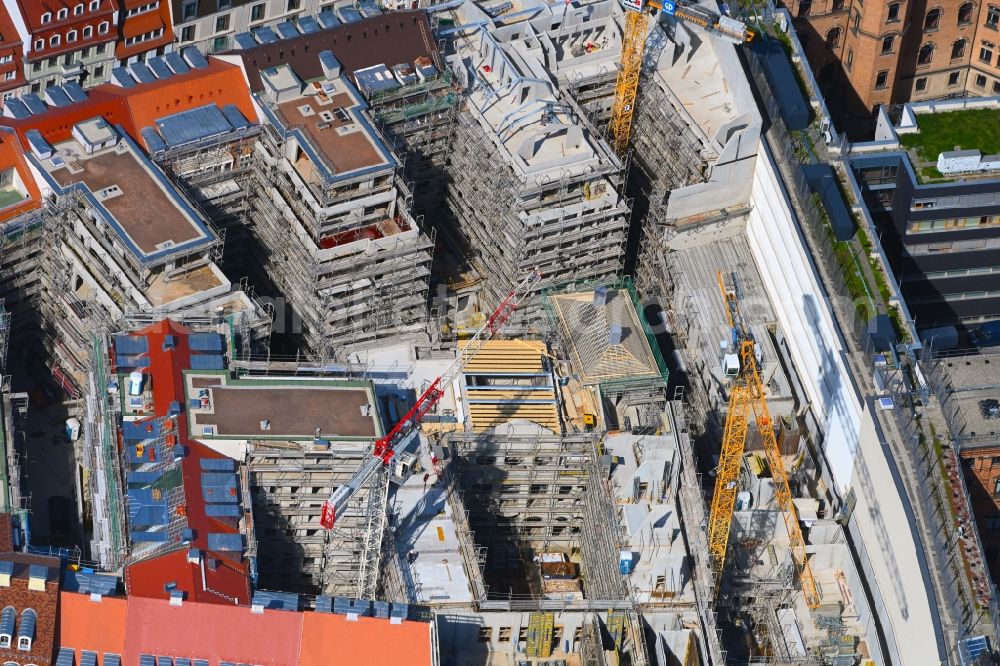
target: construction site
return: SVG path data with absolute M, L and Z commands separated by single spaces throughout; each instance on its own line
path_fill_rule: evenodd
M 81 538 L 57 555 L 121 577 L 127 595 L 257 607 L 262 599 L 351 616 L 432 618 L 437 664 L 470 665 L 873 664 L 954 663 L 911 502 L 891 451 L 900 426 L 870 383 L 871 349 L 857 350 L 801 230 L 759 81 L 748 74 L 744 46 L 759 29 L 712 4 L 454 1 L 426 8 L 358 13 L 343 22 L 328 11 L 283 33 L 241 32 L 232 51 L 207 57 L 187 47 L 154 76 L 141 62 L 113 69 L 111 80 L 64 106 L 28 101 L 0 116 L 0 169 L 13 169 L 19 200 L 2 209 L 0 355 L 4 368 L 5 506 L 30 540 L 36 478 L 21 474 L 44 436 L 23 424 L 47 393 L 65 410 L 47 428 L 67 428 Z M 908 350 L 882 351 L 881 363 L 903 367 Z

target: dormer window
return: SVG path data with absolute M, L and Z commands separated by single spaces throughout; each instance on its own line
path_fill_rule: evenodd
M 36 51 L 44 49 L 45 45 L 45 43 L 43 39 L 37 39 L 35 42 L 35 49 Z
M 32 642 L 34 638 L 37 619 L 37 615 L 34 609 L 27 608 L 22 611 L 18 629 L 18 640 L 17 649 L 20 651 L 30 651 L 32 646 Z
M 52 35 L 50 38 L 49 43 L 51 47 L 55 47 L 59 46 L 60 42 L 60 36 L 58 35 Z
M 78 4 L 74 7 L 74 15 L 78 16 L 83 14 L 84 9 L 84 5 L 82 3 Z
M 70 30 L 67 34 L 67 41 L 70 42 L 75 42 L 77 39 L 77 31 L 75 30 Z
M 11 606 L 6 606 L 0 613 L 0 648 L 10 649 L 12 638 L 14 633 L 16 617 L 16 610 Z
M 92 26 L 85 26 L 82 31 L 83 37 L 84 39 L 88 39 L 92 36 L 93 30 Z
M 96 11 L 99 7 L 100 1 L 98 0 L 91 0 L 90 4 L 89 2 L 89 7 L 90 11 Z
M 99 26 L 99 33 L 103 35 L 107 33 L 109 29 L 109 23 L 105 21 L 106 22 L 102 22 Z
M 57 17 L 59 20 L 63 20 L 67 18 L 69 13 L 67 8 L 62 8 L 57 12 Z
M 42 14 L 41 19 L 40 19 L 42 24 L 46 24 L 52 21 L 52 16 L 51 12 L 46 12 Z

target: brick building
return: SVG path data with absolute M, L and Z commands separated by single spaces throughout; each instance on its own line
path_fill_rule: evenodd
M 14 96 L 16 91 L 24 86 L 25 80 L 23 61 L 23 46 L 17 31 L 5 6 L 0 6 L 0 95 L 4 100 Z
M 834 110 L 845 129 L 867 128 L 877 105 L 971 95 L 1000 95 L 1000 3 L 978 2 L 971 0 L 853 0 L 794 0 L 787 3 L 797 32 L 827 100 L 840 100 L 840 108 Z

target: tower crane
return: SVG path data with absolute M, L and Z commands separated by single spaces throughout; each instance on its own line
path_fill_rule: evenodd
M 359 597 L 373 598 L 385 518 L 389 476 L 388 466 L 397 453 L 406 449 L 419 435 L 421 419 L 441 400 L 447 387 L 455 381 L 468 363 L 490 339 L 502 330 L 519 304 L 541 279 L 540 271 L 533 270 L 507 294 L 481 327 L 462 349 L 445 371 L 425 388 L 408 412 L 382 437 L 376 440 L 370 454 L 347 482 L 333 490 L 322 506 L 320 522 L 325 529 L 332 530 L 350 502 L 362 488 L 371 482 L 373 490 L 369 496 L 368 523 L 365 534 L 364 552 L 359 579 Z
M 682 21 L 699 25 L 710 32 L 736 44 L 752 41 L 755 34 L 744 23 L 725 15 L 719 14 L 701 6 L 681 0 L 621 0 L 625 10 L 625 19 L 620 60 L 620 68 L 616 82 L 616 94 L 612 110 L 609 130 L 613 149 L 620 155 L 624 155 L 628 149 L 648 29 L 648 17 L 661 11 Z
M 792 556 L 807 605 L 811 608 L 817 608 L 821 601 L 819 591 L 805 551 L 804 539 L 766 401 L 766 391 L 760 375 L 760 366 L 754 339 L 741 314 L 735 289 L 728 289 L 720 271 L 717 278 L 733 338 L 733 345 L 737 358 L 726 364 L 726 374 L 735 377 L 730 396 L 708 525 L 708 543 L 716 574 L 720 575 L 724 567 L 746 438 L 752 412 L 761 439 L 774 483 L 776 500 L 783 516 L 790 543 Z

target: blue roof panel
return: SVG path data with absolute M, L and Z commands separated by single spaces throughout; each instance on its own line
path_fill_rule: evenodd
M 211 351 L 222 352 L 224 348 L 223 338 L 221 334 L 215 333 L 193 333 L 188 336 L 188 342 L 189 348 L 193 351 Z
M 66 569 L 62 586 L 64 590 L 85 594 L 98 594 L 102 596 L 111 596 L 116 593 L 118 580 L 115 575 L 92 572 L 78 571 Z
M 212 103 L 204 106 L 161 118 L 156 121 L 157 126 L 160 133 L 169 147 L 174 147 L 232 131 L 232 127 L 218 107 Z
M 212 551 L 233 552 L 241 552 L 243 549 L 243 542 L 241 534 L 221 533 L 209 533 L 207 539 L 208 549 Z
M 87 650 L 82 650 L 81 655 L 80 666 L 98 666 L 98 654 L 95 652 Z
M 152 543 L 167 543 L 169 535 L 164 531 L 152 532 L 137 530 L 131 531 L 131 538 L 133 542 Z
M 29 117 L 31 114 L 23 102 L 16 98 L 5 101 L 4 104 L 5 115 L 17 119 L 23 119 Z
M 190 356 L 190 365 L 191 369 L 206 370 L 219 370 L 225 368 L 224 358 L 220 355 L 210 354 L 201 354 Z
M 235 43 L 238 48 L 243 49 L 251 49 L 257 47 L 258 43 L 250 33 L 246 32 L 242 33 L 238 33 L 235 37 Z
M 29 93 L 22 96 L 21 100 L 32 115 L 42 114 L 49 110 L 47 106 L 36 93 Z
M 337 9 L 337 13 L 341 21 L 346 24 L 357 22 L 362 20 L 363 16 L 359 10 L 349 7 L 341 7 Z
M 129 70 L 124 67 L 116 67 L 112 69 L 111 76 L 112 83 L 124 88 L 134 88 L 136 85 L 136 81 Z
M 305 16 L 298 19 L 298 28 L 305 34 L 309 34 L 320 31 L 320 27 L 316 20 L 310 16 Z
M 105 653 L 104 656 L 103 666 L 121 666 L 121 659 L 120 655 L 109 653 Z
M 35 635 L 35 630 L 37 619 L 37 614 L 35 610 L 31 608 L 27 608 L 22 611 L 20 621 L 18 624 L 18 637 L 24 637 L 34 639 Z
M 147 149 L 150 153 L 156 153 L 166 150 L 167 146 L 161 137 L 153 127 L 145 127 L 140 130 L 140 133 L 146 145 Z
M 12 636 L 14 634 L 16 618 L 16 611 L 14 607 L 6 605 L 0 613 L 0 633 Z
M 274 31 L 270 27 L 264 26 L 259 28 L 255 28 L 252 32 L 258 41 L 263 44 L 267 44 L 277 42 L 278 38 Z
M 205 514 L 210 517 L 223 518 L 239 518 L 242 514 L 242 508 L 237 504 L 206 504 L 205 509 Z
M 163 59 L 167 66 L 176 74 L 181 74 L 189 72 L 190 68 L 179 53 L 174 52 L 163 55 Z
M 73 102 L 80 102 L 86 100 L 88 96 L 87 94 L 80 84 L 74 81 L 70 81 L 63 84 L 63 89 Z
M 184 58 L 190 66 L 196 69 L 204 68 L 208 66 L 208 60 L 194 47 L 189 46 L 182 49 L 181 52 Z
M 161 57 L 154 57 L 147 60 L 147 65 L 153 73 L 158 79 L 165 79 L 170 77 L 174 74 Z
M 300 35 L 294 24 L 289 21 L 284 21 L 274 26 L 281 39 L 290 39 Z
M 270 591 L 264 590 L 258 590 L 253 593 L 252 606 L 262 606 L 266 609 L 271 609 L 291 611 L 299 611 L 299 595 L 294 593 Z
M 53 153 L 53 147 L 44 139 L 39 130 L 35 129 L 30 129 L 25 134 L 28 141 L 31 146 L 33 151 L 41 155 Z
M 154 82 L 156 78 L 147 66 L 141 62 L 136 62 L 129 65 L 129 69 L 136 81 L 144 84 Z
M 341 25 L 340 20 L 332 10 L 327 9 L 320 12 L 317 16 L 317 20 L 324 28 L 329 29 Z
M 61 86 L 51 86 L 45 90 L 45 94 L 50 105 L 58 107 L 69 106 L 73 102 Z
M 211 471 L 230 472 L 235 469 L 235 460 L 228 458 L 200 458 L 200 466 L 202 470 Z
M 243 115 L 241 111 L 234 104 L 227 104 L 222 109 L 223 114 L 234 129 L 242 129 L 250 126 L 251 124 Z
M 75 651 L 71 648 L 62 647 L 59 651 L 55 664 L 55 666 L 74 666 L 75 660 Z
M 116 352 L 125 354 L 136 355 L 148 352 L 148 342 L 147 337 L 126 335 L 116 335 L 114 340 Z
M 203 498 L 206 502 L 221 504 L 226 503 L 230 504 L 237 503 L 237 479 L 235 473 L 229 472 L 202 472 L 201 477 L 201 486 Z

